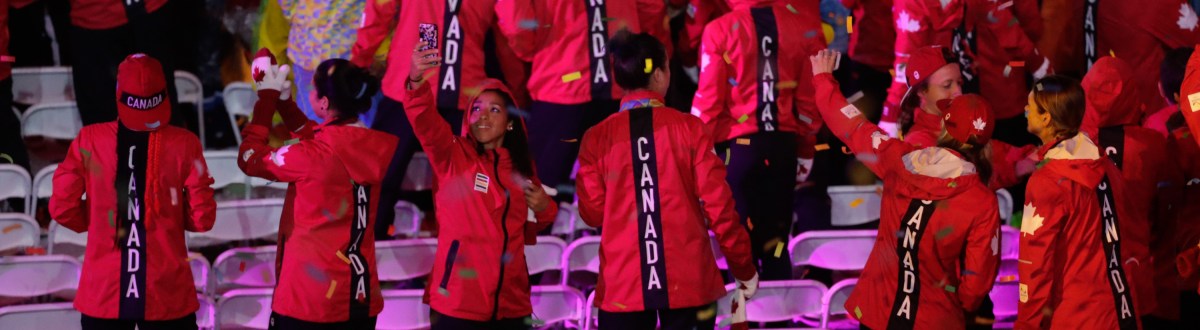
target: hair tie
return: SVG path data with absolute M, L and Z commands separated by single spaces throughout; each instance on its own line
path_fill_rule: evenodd
M 367 88 L 367 83 L 363 82 L 361 87 L 355 98 L 357 99 L 362 98 Z

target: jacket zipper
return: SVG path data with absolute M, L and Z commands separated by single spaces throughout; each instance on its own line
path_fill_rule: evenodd
M 495 181 L 504 194 L 505 202 L 501 219 L 501 224 L 503 235 L 503 239 L 500 251 L 501 253 L 499 260 L 499 274 L 496 289 L 494 296 L 494 302 L 491 320 L 497 320 L 500 295 L 503 282 L 505 265 L 504 258 L 509 237 L 507 230 L 507 215 L 510 205 L 510 194 L 506 187 L 502 184 L 502 180 L 498 177 L 499 173 L 498 166 L 500 160 L 498 153 L 493 150 L 493 175 L 497 176 Z

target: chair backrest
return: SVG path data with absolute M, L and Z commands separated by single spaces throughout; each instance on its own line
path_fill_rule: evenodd
M 62 226 L 57 221 L 52 221 L 50 224 L 47 237 L 47 253 L 54 255 L 64 255 L 73 257 L 78 259 L 82 259 L 86 250 L 86 245 L 88 238 L 87 232 L 79 233 Z
M 38 246 L 40 241 L 40 227 L 34 219 L 28 215 L 23 213 L 0 213 L 0 255 L 12 253 L 24 248 L 29 247 Z
M 266 187 L 279 190 L 286 190 L 288 186 L 287 182 L 272 181 L 258 177 L 250 176 L 249 179 L 249 184 L 252 188 L 255 187 Z
M 1002 223 L 1007 224 L 1011 220 L 1013 213 L 1013 198 L 1007 190 L 1002 188 L 997 190 L 996 191 L 998 202 L 998 207 L 1000 214 L 1000 219 L 1003 220 Z
M 188 247 L 200 247 L 209 246 L 221 243 L 245 240 L 270 238 L 277 234 L 284 201 L 280 198 L 228 201 L 217 202 L 216 219 L 212 230 L 202 233 L 188 232 Z
M 577 208 L 570 203 L 560 202 L 555 221 L 552 225 L 551 234 L 573 237 L 573 226 L 575 219 L 579 217 Z
M 581 328 L 584 330 L 589 330 L 596 326 L 599 309 L 594 306 L 596 292 L 594 290 L 590 293 L 589 293 L 584 306 L 584 317 Z
M 72 140 L 77 136 L 83 125 L 77 106 L 74 102 L 59 102 L 55 103 L 39 103 L 26 110 L 21 119 L 22 137 L 40 136 L 57 139 Z
M 43 329 L 66 330 L 82 329 L 80 321 L 81 314 L 76 310 L 71 302 L 23 305 L 17 305 L 0 308 L 0 329 L 13 330 L 39 330 Z
M 32 194 L 36 199 L 52 197 L 53 189 L 53 176 L 59 164 L 55 163 L 45 167 L 38 171 L 36 175 L 33 178 Z
M 0 258 L 0 283 L 6 283 L 0 286 L 0 297 L 9 298 L 27 298 L 45 295 L 73 296 L 75 290 L 79 283 L 81 264 L 77 259 L 66 256 L 16 256 L 12 257 Z
M 1002 258 L 1011 258 L 1016 259 L 1019 255 L 1020 229 L 1007 225 L 1001 225 L 1000 249 L 1000 254 Z
M 876 185 L 869 186 L 831 186 L 826 189 L 831 201 L 831 222 L 833 226 L 851 226 L 863 224 L 876 220 L 880 218 L 881 202 L 882 198 L 879 192 L 882 186 Z
M 208 287 L 210 268 L 211 270 L 211 264 L 202 254 L 194 252 L 188 252 L 188 261 L 192 274 L 194 285 L 197 291 L 202 293 L 206 291 Z
M 423 212 L 414 203 L 402 200 L 398 200 L 394 206 L 394 230 L 393 235 L 408 238 L 414 238 L 420 236 L 421 227 L 421 223 L 423 216 Z
M 432 168 L 426 155 L 422 152 L 416 152 L 413 156 L 406 170 L 405 176 L 401 185 L 401 189 L 405 191 L 420 191 L 432 189 L 433 175 Z
M 210 278 L 212 278 L 209 292 L 220 294 L 231 290 L 245 288 L 269 288 L 274 287 L 276 280 L 276 246 L 262 246 L 260 247 L 245 247 L 229 249 L 219 255 L 213 264 Z
M 178 103 L 189 103 L 194 105 L 198 119 L 197 123 L 200 141 L 202 146 L 206 146 L 204 111 L 203 110 L 203 87 L 198 77 L 188 72 L 176 70 L 174 76 Z
M 257 94 L 255 93 L 251 84 L 243 82 L 234 82 L 225 86 L 223 93 L 223 99 L 228 118 L 232 126 L 232 131 L 239 146 L 241 142 L 241 136 L 240 127 L 237 120 L 239 116 L 249 118 L 252 114 L 254 105 L 257 101 Z
M 751 322 L 771 322 L 797 320 L 803 315 L 819 315 L 823 310 L 822 301 L 827 291 L 825 285 L 819 282 L 811 280 L 784 280 L 782 281 L 762 281 L 754 297 L 746 302 L 746 312 L 747 320 Z M 726 286 L 727 294 L 718 301 L 718 319 L 731 316 L 731 304 L 737 283 L 732 283 Z
M 200 306 L 196 312 L 196 317 L 197 327 L 201 330 L 213 329 L 215 326 L 214 322 L 216 310 L 216 303 L 212 299 L 201 294 L 197 294 L 197 298 Z
M 272 299 L 272 289 L 236 289 L 223 294 L 217 301 L 214 325 L 219 329 L 269 329 Z
M 74 92 L 72 85 L 72 73 L 70 67 L 28 67 L 24 68 L 13 68 L 11 73 L 13 97 L 14 102 L 29 105 L 43 103 L 65 102 L 73 100 L 71 96 Z
M 856 286 L 858 279 L 854 278 L 840 281 L 831 286 L 822 300 L 824 310 L 821 323 L 821 328 L 828 328 L 829 320 L 831 316 L 836 315 L 846 314 L 845 303 Z
M 383 290 L 382 294 L 384 301 L 384 308 L 377 318 L 376 329 L 385 330 L 397 330 L 426 329 L 430 327 L 431 323 L 429 319 L 429 306 L 422 301 L 425 290 L 415 289 L 411 290 Z
M 563 255 L 561 264 L 563 269 L 562 284 L 566 285 L 569 276 L 572 271 L 586 271 L 599 274 L 599 261 L 600 236 L 589 236 L 577 239 L 568 245 Z
M 524 248 L 527 267 L 530 275 L 552 270 L 561 270 L 561 261 L 567 246 L 565 242 L 559 238 L 552 236 L 538 236 L 536 245 L 531 246 L 527 245 Z
M 239 168 L 237 163 L 238 157 L 238 150 L 220 150 L 218 151 L 204 151 L 203 154 L 209 173 L 214 180 L 211 188 L 218 189 L 237 183 L 245 184 L 247 179 L 243 171 Z
M 805 232 L 791 239 L 789 247 L 793 264 L 798 265 L 809 265 L 834 270 L 861 270 L 865 265 L 875 241 L 878 230 L 820 230 Z
M 559 322 L 565 322 L 565 325 L 577 326 L 585 318 L 585 297 L 579 290 L 565 285 L 539 285 L 531 287 L 531 299 L 534 319 L 547 325 Z
M 407 280 L 428 275 L 431 271 L 436 260 L 437 244 L 437 238 L 423 238 L 419 239 L 412 239 L 385 241 L 375 241 L 376 266 L 380 281 L 398 281 Z
M 9 164 L 0 164 L 0 194 L 0 199 L 18 198 L 22 199 L 22 206 L 28 206 L 32 190 L 32 180 L 29 172 L 19 165 Z

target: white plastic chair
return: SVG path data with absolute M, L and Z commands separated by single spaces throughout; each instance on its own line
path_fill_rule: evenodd
M 429 306 L 422 302 L 424 290 L 416 289 L 412 290 L 383 290 L 382 294 L 384 301 L 384 308 L 377 318 L 376 329 L 385 330 L 399 330 L 426 329 L 430 327 L 431 323 L 429 319 Z
M 394 206 L 394 229 L 393 236 L 398 236 L 406 238 L 413 238 L 421 236 L 421 224 L 424 213 L 414 203 L 402 200 L 398 200 Z
M 600 240 L 600 236 L 588 236 L 576 240 L 568 245 L 563 255 L 561 263 L 563 271 L 562 280 L 562 285 L 567 285 L 570 273 L 574 271 L 586 271 L 598 274 L 599 270 L 600 256 L 599 257 Z
M 238 150 L 222 150 L 218 151 L 204 151 L 203 154 L 208 170 L 214 181 L 211 187 L 214 189 L 220 189 L 236 183 L 246 184 L 247 177 L 237 164 L 238 154 Z
M 878 191 L 883 186 L 875 185 L 869 186 L 829 186 L 827 192 L 831 199 L 831 225 L 836 226 L 852 226 L 864 224 L 879 219 L 882 199 Z
M 51 295 L 65 299 L 73 299 L 78 285 L 81 268 L 81 263 L 76 259 L 66 256 L 16 256 L 0 258 L 0 283 L 4 283 L 0 288 L 0 306 L 10 303 L 44 295 Z
M 50 198 L 53 192 L 53 176 L 59 164 L 55 163 L 43 168 L 37 172 L 37 174 L 33 176 L 32 193 L 32 197 L 27 204 L 27 215 L 36 216 L 37 200 L 44 198 Z
M 238 116 L 249 118 L 253 112 L 253 107 L 257 100 L 257 96 L 251 84 L 243 82 L 234 82 L 225 86 L 222 94 L 226 111 L 237 143 L 240 145 L 242 141 L 241 131 L 237 120 Z
M 531 288 L 531 299 L 533 310 L 533 318 L 547 325 L 563 322 L 572 326 L 576 326 L 584 320 L 585 299 L 582 293 L 574 288 L 562 285 L 538 285 Z
M 196 312 L 197 327 L 201 330 L 209 330 L 214 329 L 215 325 L 214 323 L 216 310 L 216 304 L 212 299 L 201 294 L 197 294 L 197 298 L 200 306 Z
M 23 213 L 0 213 L 0 255 L 10 254 L 24 248 L 29 247 L 39 246 L 41 232 L 40 227 L 33 218 Z
M 561 270 L 561 260 L 568 245 L 562 240 L 553 236 L 538 236 L 536 245 L 531 246 L 527 245 L 524 248 L 527 267 L 529 275 L 538 274 L 546 271 L 555 270 Z
M 202 148 L 206 146 L 205 127 L 203 104 L 203 87 L 198 77 L 188 72 L 176 70 L 174 73 L 177 97 L 177 103 L 189 103 L 193 104 L 196 110 L 198 119 L 198 134 L 201 142 Z
M 83 126 L 79 111 L 74 102 L 59 102 L 57 103 L 39 103 L 27 109 L 21 118 L 22 136 L 27 137 L 37 136 L 65 140 L 72 140 L 76 137 Z
M 823 230 L 805 232 L 791 239 L 788 246 L 792 261 L 794 265 L 806 265 L 835 270 L 862 270 L 869 256 L 877 234 L 877 230 Z
M 250 247 L 232 248 L 220 254 L 212 265 L 211 282 L 209 286 L 209 291 L 218 294 L 241 288 L 272 288 L 276 283 L 276 246 L 263 246 L 261 247 Z
M 432 168 L 426 155 L 424 152 L 415 152 L 406 170 L 406 173 L 401 184 L 401 189 L 405 191 L 420 191 L 432 189 L 433 175 Z
M 588 296 L 584 305 L 584 316 L 581 327 L 584 330 L 588 330 L 592 329 L 597 326 L 597 320 L 599 309 L 594 306 L 595 296 L 596 294 L 594 289 Z
M 555 221 L 552 225 L 551 234 L 556 235 L 564 236 L 571 240 L 575 239 L 579 230 L 595 230 L 596 228 L 592 227 L 585 222 L 578 211 L 577 206 L 571 203 L 561 202 L 556 217 Z
M 188 252 L 188 262 L 190 267 L 194 285 L 197 291 L 202 293 L 207 291 L 208 287 L 211 265 L 207 259 L 201 254 L 194 252 Z
M 858 279 L 853 278 L 840 281 L 831 286 L 822 300 L 824 308 L 820 327 L 827 329 L 855 329 L 859 328 L 858 322 L 850 318 L 846 317 L 834 322 L 834 325 L 830 325 L 830 319 L 834 316 L 845 316 L 847 312 L 844 305 L 856 286 Z
M 21 205 L 25 207 L 25 213 L 32 215 L 29 209 L 32 191 L 32 180 L 29 172 L 19 165 L 9 164 L 0 164 L 0 200 L 12 198 L 19 198 L 23 200 Z
M 1006 275 L 1006 264 L 1012 264 L 1011 269 L 1012 274 L 1016 272 L 1015 264 L 1017 260 L 1001 260 L 1001 274 L 998 276 L 999 280 L 994 283 L 989 295 L 993 302 L 993 313 L 997 322 L 1010 322 L 1014 319 L 1018 312 L 1019 282 L 1017 277 L 1011 274 Z
M 217 329 L 268 329 L 271 315 L 272 289 L 236 289 L 228 292 L 221 296 L 216 306 L 215 320 L 214 324 Z
M 411 239 L 375 242 L 376 265 L 380 281 L 402 281 L 429 275 L 436 261 L 437 238 L 423 238 L 421 239 Z
M 216 219 L 212 230 L 201 233 L 187 232 L 188 238 L 188 246 L 192 248 L 209 246 L 227 242 L 232 242 L 245 240 L 273 238 L 277 234 L 284 201 L 275 197 L 274 199 L 264 199 L 229 201 L 217 202 Z
M 78 233 L 61 225 L 55 221 L 50 223 L 47 238 L 48 242 L 47 247 L 47 253 L 51 255 L 61 255 L 70 256 L 82 260 L 86 250 L 86 246 L 88 238 L 87 232 Z
M 1020 230 L 1011 226 L 1005 225 L 1001 225 L 1000 242 L 1000 252 L 1001 258 L 1010 258 L 1015 259 L 1019 257 Z
M 11 306 L 0 308 L 0 329 L 11 330 L 70 330 L 81 329 L 80 319 L 81 315 L 73 306 L 71 302 L 23 305 Z
M 30 105 L 43 103 L 66 102 L 74 100 L 70 97 L 74 92 L 72 85 L 72 73 L 70 67 L 28 67 L 24 68 L 13 68 L 11 74 L 13 85 L 13 102 Z
M 804 316 L 818 316 L 823 313 L 822 300 L 828 290 L 823 283 L 811 280 L 785 280 L 781 281 L 762 281 L 755 296 L 746 302 L 747 322 L 758 322 L 798 321 Z M 726 286 L 727 294 L 718 300 L 718 321 L 731 315 L 731 304 L 737 283 L 731 283 Z
M 996 194 L 998 199 L 998 207 L 1001 219 L 1003 224 L 1008 224 L 1013 215 L 1013 196 L 1004 188 L 996 190 Z

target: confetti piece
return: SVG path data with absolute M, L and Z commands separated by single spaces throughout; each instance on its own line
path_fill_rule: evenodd
M 1005 275 L 1007 276 L 1002 276 L 999 278 L 999 282 L 1011 282 L 1017 279 L 1015 275 Z
M 873 163 L 878 161 L 878 157 L 876 154 L 872 153 L 863 153 L 856 155 L 856 159 L 862 162 Z
M 954 188 L 958 186 L 957 182 L 953 181 L 951 181 L 947 186 L 951 188 Z
M 1018 262 L 1026 264 L 1033 264 L 1033 262 L 1031 261 L 1018 259 Z
M 506 264 L 510 261 L 512 260 L 512 255 L 506 252 L 502 254 L 501 258 L 501 262 Z
M 731 29 L 732 31 L 736 32 L 739 26 L 739 24 L 738 22 L 734 22 Z
M 627 306 L 621 303 L 617 302 L 613 302 L 612 304 L 621 309 L 626 309 L 627 307 Z
M 1111 48 L 1110 51 L 1110 56 L 1116 58 L 1115 53 Z
M 390 237 L 394 237 L 395 235 L 395 226 L 393 225 L 389 225 L 387 232 L 387 235 Z
M 737 81 L 733 78 L 729 78 L 728 81 L 731 85 L 736 86 L 738 85 Z
M 9 163 L 15 163 L 15 162 L 12 157 L 7 154 L 3 153 L 0 153 L 0 158 L 6 159 L 8 162 Z
M 806 32 L 805 31 L 804 36 L 806 38 L 814 38 L 817 34 L 818 33 L 814 30 L 810 30 Z
M 896 235 L 897 238 L 903 238 L 905 235 L 905 231 L 903 230 L 897 230 Z
M 783 250 L 784 246 L 783 242 L 778 242 L 775 249 L 774 256 L 775 258 L 779 258 L 780 257 Z
M 347 264 L 351 264 L 351 261 L 344 255 L 342 251 L 338 250 L 336 252 L 337 257 Z
M 715 306 L 709 306 L 708 308 L 702 309 L 697 311 L 697 320 L 709 320 L 716 316 L 716 310 Z
M 841 150 L 843 153 L 849 155 L 854 153 L 846 146 L 843 146 L 841 149 Z
M 955 286 L 950 285 L 946 285 L 944 288 L 947 292 L 954 293 L 956 293 L 957 290 Z
M 728 64 L 732 64 L 732 61 L 730 57 L 727 52 L 725 53 L 723 53 L 723 57 L 724 61 Z
M 791 13 L 795 14 L 799 14 L 797 10 L 790 4 L 787 4 L 786 7 Z
M 743 114 L 742 116 L 737 119 L 738 123 L 743 123 L 749 119 L 748 114 Z
M 1010 66 L 1006 65 L 1003 71 L 1003 76 L 1006 78 L 1010 76 L 1012 70 L 1012 66 Z
M 518 24 L 519 28 L 526 30 L 531 30 L 535 29 L 539 26 L 539 22 L 537 20 L 531 19 L 527 19 L 525 20 L 521 20 Z
M 575 72 L 569 73 L 562 76 L 561 78 L 563 83 L 571 82 L 577 80 L 578 80 L 582 77 L 581 72 L 577 71 Z
M 954 228 L 950 227 L 944 227 L 944 228 L 938 231 L 935 235 L 936 238 L 940 239 L 952 233 Z
M 263 269 L 260 273 L 263 283 L 272 283 L 272 277 L 270 271 L 267 269 Z
M 19 224 L 13 224 L 4 228 L 3 231 L 4 234 L 7 234 L 13 231 L 21 228 L 21 225 Z
M 750 145 L 751 142 L 750 139 L 746 138 L 739 138 L 735 140 L 735 143 L 739 145 Z
M 305 264 L 305 271 L 308 276 L 313 280 L 317 282 L 323 282 L 328 280 L 324 272 L 319 269 L 314 265 L 310 263 Z
M 576 139 L 563 139 L 562 142 L 569 143 L 576 143 L 580 140 Z
M 653 64 L 652 59 L 648 58 L 645 59 L 644 73 L 651 73 L 653 70 Z
M 473 279 L 477 277 L 477 274 L 475 270 L 470 268 L 463 268 L 458 271 L 458 276 L 465 279 Z
M 857 305 L 854 310 L 856 317 L 857 318 L 861 319 L 862 315 L 862 313 L 859 307 Z
M 725 152 L 725 157 L 724 162 L 727 167 L 729 165 L 730 155 L 730 149 L 726 149 Z
M 1025 66 L 1025 62 L 1023 61 L 1011 61 L 1009 64 L 1009 66 L 1014 67 L 1023 67 Z
M 115 219 L 114 215 L 114 211 L 110 209 L 108 212 L 108 223 L 110 227 L 115 227 L 115 224 L 114 219 Z
M 533 328 L 540 328 L 544 326 L 545 322 L 542 320 L 535 319 L 531 317 L 526 317 L 524 322 L 528 326 L 529 326 Z
M 796 81 L 784 81 L 779 83 L 776 86 L 777 89 L 787 89 L 794 88 L 798 85 Z
M 848 34 L 852 34 L 854 33 L 853 28 L 854 27 L 853 22 L 853 17 L 851 16 L 847 16 L 846 19 L 846 26 L 847 32 Z
M 447 289 L 438 287 L 438 293 L 444 296 L 448 296 L 449 293 Z
M 326 296 L 327 300 L 331 298 L 334 292 L 337 285 L 337 281 L 335 280 L 330 280 L 330 285 L 325 296 Z
M 978 274 L 973 271 L 965 269 L 962 272 L 963 275 L 966 276 Z
M 752 218 L 748 217 L 747 218 L 747 226 L 749 230 L 753 230 L 754 226 L 753 223 Z M 769 243 L 768 244 L 769 246 Z
M 243 261 L 239 263 L 239 272 L 245 272 L 246 265 L 247 264 Z
M 861 198 L 857 198 L 853 200 L 848 204 L 853 208 L 856 208 L 863 204 L 864 200 Z
M 861 91 L 859 91 L 847 98 L 847 103 L 854 103 L 866 95 Z

